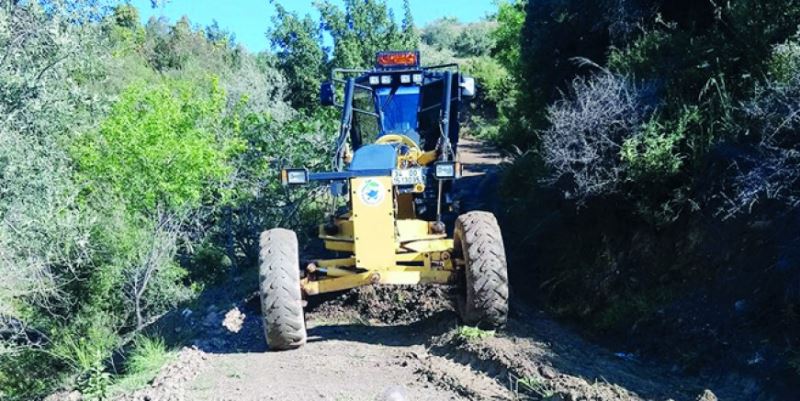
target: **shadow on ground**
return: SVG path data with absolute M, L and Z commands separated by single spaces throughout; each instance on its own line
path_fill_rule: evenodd
M 376 326 L 357 323 L 327 324 L 310 327 L 308 331 L 308 343 L 317 343 L 335 340 L 340 341 L 347 341 L 395 347 L 406 347 L 414 345 L 422 345 L 428 343 L 432 337 L 439 336 L 455 328 L 457 320 L 456 315 L 450 311 L 442 311 L 420 321 L 402 325 L 392 326 Z

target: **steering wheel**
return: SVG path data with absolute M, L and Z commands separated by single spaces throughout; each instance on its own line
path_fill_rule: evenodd
M 420 149 L 419 145 L 413 140 L 409 137 L 401 134 L 387 134 L 382 136 L 375 141 L 376 144 L 389 144 L 398 143 L 407 146 L 411 150 L 415 150 L 419 151 Z

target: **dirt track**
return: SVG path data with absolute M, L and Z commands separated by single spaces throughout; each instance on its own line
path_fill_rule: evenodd
M 628 355 L 614 352 L 595 346 L 533 309 L 513 302 L 508 328 L 484 340 L 466 341 L 457 334 L 458 320 L 445 301 L 448 290 L 439 288 L 407 289 L 365 288 L 348 293 L 313 308 L 308 312 L 309 343 L 299 350 L 273 353 L 266 351 L 259 316 L 258 303 L 252 297 L 235 305 L 201 314 L 197 323 L 206 327 L 204 337 L 194 341 L 196 348 L 184 350 L 176 362 L 166 368 L 152 387 L 124 399 L 177 400 L 477 400 L 549 399 L 554 400 L 697 400 L 708 387 L 722 400 L 748 400 L 757 398 L 748 393 L 746 382 L 735 377 L 709 378 L 688 378 L 674 375 L 668 367 L 648 364 Z M 460 148 L 467 175 L 459 189 L 463 209 L 491 208 L 496 200 L 479 196 L 493 193 L 494 172 L 501 157 L 479 142 L 465 141 Z M 521 291 L 525 286 L 518 285 L 511 290 Z M 715 399 L 707 392 L 704 401 Z

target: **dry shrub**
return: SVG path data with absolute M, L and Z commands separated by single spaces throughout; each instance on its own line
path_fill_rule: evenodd
M 566 184 L 565 195 L 569 198 L 581 200 L 590 197 L 615 193 L 624 178 L 625 167 L 622 162 L 620 154 L 625 140 L 634 136 L 641 128 L 651 109 L 645 102 L 645 91 L 631 82 L 628 78 L 605 70 L 588 77 L 579 77 L 573 80 L 569 93 L 561 100 L 548 107 L 547 114 L 551 126 L 542 133 L 542 154 L 545 162 L 553 171 L 546 181 L 551 184 L 559 182 Z
M 757 143 L 748 154 L 735 160 L 731 167 L 734 173 L 732 183 L 724 195 L 726 201 L 722 213 L 727 217 L 746 212 L 750 212 L 759 201 L 770 200 L 785 204 L 790 207 L 796 207 L 800 202 L 800 120 L 800 72 L 795 70 L 790 74 L 784 69 L 781 74 L 773 74 L 772 78 L 757 89 L 752 99 L 744 104 L 742 108 L 748 120 L 750 131 L 747 136 L 757 138 Z M 786 45 L 776 47 L 776 56 L 784 55 L 783 49 Z M 774 63 L 782 61 L 782 57 L 776 57 Z

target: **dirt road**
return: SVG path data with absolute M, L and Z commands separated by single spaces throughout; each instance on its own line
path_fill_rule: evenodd
M 689 378 L 676 375 L 669 366 L 649 364 L 630 355 L 606 350 L 592 344 L 533 309 L 513 302 L 508 328 L 482 339 L 472 338 L 459 330 L 457 317 L 448 307 L 446 288 L 391 289 L 370 287 L 353 291 L 312 307 L 308 313 L 309 343 L 300 349 L 286 352 L 266 352 L 257 301 L 254 297 L 218 308 L 214 306 L 200 312 L 185 312 L 183 317 L 204 328 L 202 337 L 192 340 L 196 347 L 183 349 L 177 361 L 165 368 L 152 387 L 123 399 L 178 400 L 463 400 L 512 400 L 516 399 L 583 400 L 715 400 L 709 388 L 722 400 L 755 399 L 748 391 L 747 383 L 734 377 L 710 378 Z M 459 189 L 463 209 L 492 208 L 496 199 L 480 195 L 494 193 L 495 172 L 501 156 L 480 142 L 466 141 L 459 147 L 467 173 Z M 525 284 L 512 283 L 513 291 L 525 291 Z

